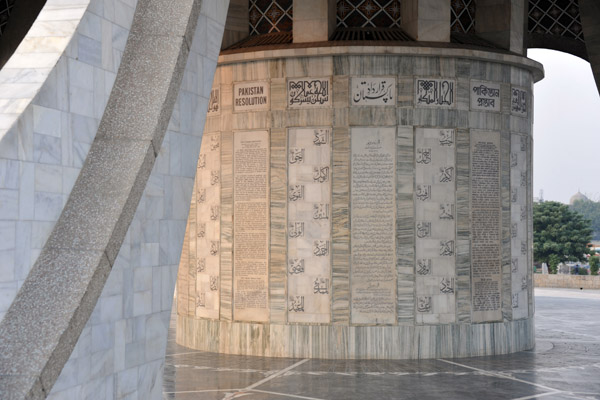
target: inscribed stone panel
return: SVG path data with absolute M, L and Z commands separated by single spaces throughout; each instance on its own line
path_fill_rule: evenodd
M 220 178 L 221 174 L 220 167 L 221 163 L 220 154 L 220 133 L 214 134 L 205 134 L 202 139 L 202 144 L 197 166 L 196 183 L 196 229 L 190 231 L 195 232 L 196 238 L 191 238 L 196 244 L 196 254 L 195 265 L 189 265 L 196 270 L 196 296 L 195 313 L 196 317 L 219 319 L 220 295 L 220 251 L 219 247 L 220 239 L 220 191 L 221 185 Z
M 511 113 L 514 115 L 525 117 L 528 115 L 529 102 L 527 90 L 517 87 L 511 87 Z
M 248 82 L 234 83 L 233 104 L 234 112 L 256 111 L 261 110 L 268 110 L 270 102 L 269 87 L 268 82 L 264 82 Z
M 392 128 L 352 128 L 351 133 L 351 265 L 351 314 L 352 324 L 393 324 L 396 320 L 396 283 L 397 279 L 395 241 L 396 198 L 395 161 L 396 151 L 395 140 L 396 130 Z
M 252 132 L 234 132 L 234 139 L 234 258 L 234 319 L 244 321 L 255 321 L 264 322 L 268 320 L 269 313 L 268 306 L 268 264 L 269 218 L 268 202 L 269 182 L 268 178 L 269 166 L 269 139 L 267 131 L 254 131 Z
M 456 319 L 455 303 L 456 255 L 456 139 L 456 132 L 452 129 L 442 129 L 416 128 L 415 133 L 415 175 L 417 191 L 415 200 L 416 288 L 416 322 L 428 324 L 453 323 Z
M 395 105 L 396 101 L 396 78 L 392 77 L 351 77 L 350 104 L 354 106 L 376 106 Z
M 322 78 L 300 78 L 288 79 L 287 84 L 287 102 L 289 108 L 303 108 L 326 107 L 330 106 L 332 104 L 331 77 L 324 77 Z
M 511 208 L 511 296 L 513 319 L 527 318 L 529 314 L 528 309 L 528 215 L 527 195 L 528 191 L 527 180 L 527 137 L 512 133 L 511 138 L 510 169 L 511 180 L 511 190 L 510 194 Z
M 288 143 L 288 240 L 288 322 L 329 323 L 331 319 L 331 220 L 332 216 L 331 195 L 331 128 L 298 128 L 289 130 Z
M 455 94 L 456 84 L 455 80 L 439 78 L 417 78 L 415 81 L 415 106 L 420 107 L 454 107 L 456 103 L 456 96 Z
M 220 115 L 220 108 L 221 100 L 220 88 L 221 87 L 217 86 L 211 90 L 208 107 L 207 111 L 207 115 L 210 116 Z
M 501 233 L 502 229 L 501 220 L 500 161 L 500 134 L 496 132 L 471 131 L 471 220 L 472 242 L 471 250 L 472 270 L 472 294 L 473 322 L 481 322 L 502 320 L 501 299 Z
M 470 83 L 470 102 L 471 110 L 501 112 L 501 100 L 500 91 L 501 85 L 496 83 L 477 81 L 472 80 Z

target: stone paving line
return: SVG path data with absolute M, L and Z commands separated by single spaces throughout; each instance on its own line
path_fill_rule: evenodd
M 229 400 L 241 398 L 247 400 L 270 399 L 344 400 L 365 399 L 498 399 L 525 400 L 541 398 L 548 400 L 579 399 L 583 400 L 600 399 L 600 319 L 596 316 L 600 307 L 600 291 L 586 291 L 551 289 L 536 289 L 537 323 L 537 344 L 535 349 L 510 355 L 461 359 L 411 360 L 331 360 L 285 359 L 224 355 L 192 350 L 178 345 L 173 340 L 169 340 L 165 371 L 164 400 Z M 590 310 L 596 310 L 596 314 L 590 314 Z

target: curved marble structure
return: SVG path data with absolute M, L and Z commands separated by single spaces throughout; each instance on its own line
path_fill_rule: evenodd
M 463 49 L 415 47 L 368 47 L 350 46 L 279 50 L 222 55 L 219 60 L 208 113 L 178 281 L 177 343 L 205 351 L 266 356 L 369 359 L 460 357 L 509 353 L 534 347 L 532 264 L 531 153 L 533 83 L 542 77 L 541 65 L 515 55 Z

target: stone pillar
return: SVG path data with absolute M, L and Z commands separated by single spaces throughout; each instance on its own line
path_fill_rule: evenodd
M 293 5 L 293 42 L 296 43 L 327 41 L 336 28 L 336 0 L 294 0 Z
M 230 0 L 230 5 L 228 11 L 225 28 L 221 45 L 221 49 L 226 48 L 235 43 L 245 38 L 249 35 L 249 2 L 246 0 Z
M 428 0 L 403 0 L 401 3 L 402 27 L 407 33 L 418 41 L 445 42 L 450 42 L 450 1 Z
M 526 18 L 526 7 L 525 0 L 478 0 L 477 5 L 475 19 L 475 30 L 478 36 L 515 53 L 524 54 L 524 37 Z

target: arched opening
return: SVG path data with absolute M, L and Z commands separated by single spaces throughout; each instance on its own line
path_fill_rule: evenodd
M 542 63 L 545 69 L 545 79 L 535 84 L 534 125 L 534 197 L 541 197 L 545 200 L 552 200 L 568 203 L 571 196 L 579 191 L 596 200 L 599 194 L 595 177 L 599 147 L 596 141 L 597 125 L 597 111 L 600 107 L 600 100 L 590 65 L 587 61 L 573 55 L 553 50 L 539 49 L 529 49 L 528 57 Z

